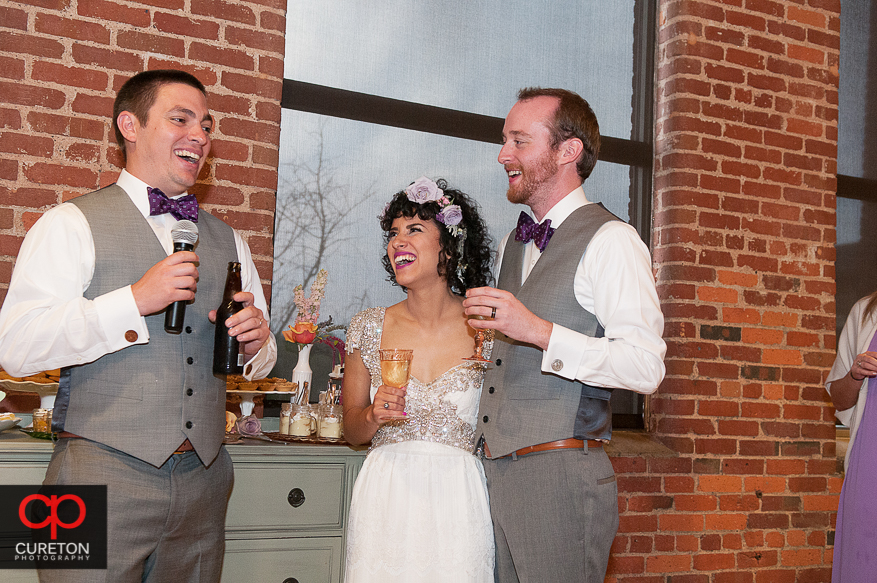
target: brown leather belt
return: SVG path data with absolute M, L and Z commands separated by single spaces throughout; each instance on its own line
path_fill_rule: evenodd
M 180 454 L 195 450 L 194 448 L 187 438 L 173 453 L 176 454 Z M 58 439 L 62 438 L 83 439 L 82 436 L 77 435 L 66 431 L 58 432 Z
M 544 443 L 526 447 L 518 450 L 513 453 L 500 457 L 521 456 L 533 453 L 555 450 L 570 449 L 583 449 L 586 441 L 578 439 L 570 438 L 567 439 Z M 602 442 L 595 440 L 587 440 L 587 447 L 592 448 L 602 447 Z
M 180 454 L 192 451 L 195 449 L 187 438 L 177 449 L 173 454 Z

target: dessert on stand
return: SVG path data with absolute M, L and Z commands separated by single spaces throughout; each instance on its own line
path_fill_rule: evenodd
M 24 377 L 13 377 L 0 368 L 0 389 L 9 393 L 26 393 L 37 394 L 40 398 L 40 409 L 53 409 L 55 398 L 57 394 L 60 371 L 57 369 Z

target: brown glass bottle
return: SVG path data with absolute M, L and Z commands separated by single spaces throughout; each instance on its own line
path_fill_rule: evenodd
M 231 374 L 243 374 L 244 355 L 239 350 L 239 341 L 234 337 L 229 335 L 229 329 L 225 324 L 226 320 L 232 315 L 243 309 L 243 305 L 233 299 L 234 295 L 242 290 L 241 277 L 241 266 L 239 262 L 229 262 L 227 278 L 222 301 L 216 312 L 215 337 L 213 367 L 213 374 L 217 376 L 225 376 Z

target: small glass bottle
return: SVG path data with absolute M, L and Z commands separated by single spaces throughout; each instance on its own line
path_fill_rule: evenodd
M 47 420 L 48 413 L 46 409 L 38 408 L 33 411 L 32 418 L 33 422 L 32 426 L 34 433 L 49 433 L 48 421 Z
M 244 356 L 240 351 L 237 338 L 229 335 L 229 329 L 225 324 L 226 320 L 234 314 L 243 309 L 243 305 L 233 299 L 235 294 L 241 291 L 242 286 L 241 279 L 241 266 L 239 262 L 228 262 L 228 273 L 222 301 L 216 312 L 214 353 L 213 364 L 213 375 L 224 377 L 230 374 L 243 374 Z

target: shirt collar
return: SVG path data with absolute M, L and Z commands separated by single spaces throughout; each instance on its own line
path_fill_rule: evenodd
M 579 208 L 587 204 L 591 204 L 586 197 L 582 187 L 579 186 L 558 202 L 544 215 L 543 220 L 551 219 L 551 226 L 556 229 L 575 211 Z M 528 212 L 532 215 L 532 210 Z
M 146 190 L 148 185 L 123 169 L 117 179 L 116 184 L 123 189 L 144 217 L 148 217 L 150 212 L 150 207 Z

